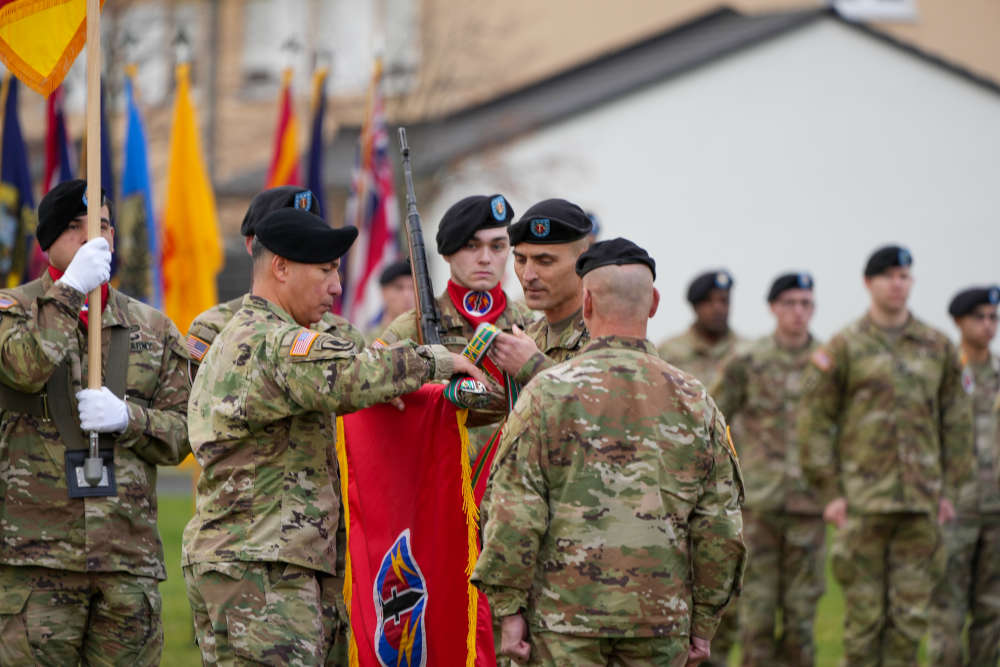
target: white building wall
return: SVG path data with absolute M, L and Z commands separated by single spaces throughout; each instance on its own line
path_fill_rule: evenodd
M 864 260 L 878 244 L 901 241 L 914 252 L 916 283 L 911 303 L 915 314 L 955 335 L 945 308 L 955 290 L 973 283 L 1000 282 L 1000 96 L 943 69 L 830 19 L 811 25 L 466 160 L 440 178 L 444 186 L 439 198 L 422 206 L 429 239 L 447 205 L 466 194 L 502 191 L 519 214 L 538 199 L 561 195 L 599 213 L 605 238 L 625 235 L 647 248 L 657 261 L 661 308 L 650 327 L 653 341 L 685 327 L 692 317 L 683 295 L 691 277 L 704 268 L 726 266 L 736 277 L 732 325 L 744 335 L 762 335 L 773 326 L 764 298 L 773 276 L 790 269 L 810 269 L 818 282 L 815 332 L 825 338 L 864 311 L 868 300 L 861 279 Z M 446 266 L 434 255 L 435 285 L 441 290 L 447 275 Z M 510 271 L 511 294 L 522 295 Z

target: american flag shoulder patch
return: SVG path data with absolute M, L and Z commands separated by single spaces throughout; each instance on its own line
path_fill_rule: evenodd
M 186 344 L 187 350 L 192 359 L 198 362 L 201 362 L 208 351 L 210 347 L 209 343 L 193 335 L 188 335 L 187 337 Z
M 6 296 L 0 296 L 0 310 L 6 310 L 18 304 L 16 300 L 10 297 Z
M 299 331 L 294 340 L 290 350 L 290 356 L 307 356 L 315 340 L 319 336 L 318 332 L 303 328 Z

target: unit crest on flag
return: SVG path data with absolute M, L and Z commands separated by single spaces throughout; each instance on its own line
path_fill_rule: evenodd
M 378 658 L 383 667 L 426 667 L 427 649 L 424 617 L 426 612 L 428 597 L 425 579 L 412 555 L 410 544 L 410 531 L 407 527 L 399 536 L 383 557 L 373 588 L 377 620 L 374 640 Z

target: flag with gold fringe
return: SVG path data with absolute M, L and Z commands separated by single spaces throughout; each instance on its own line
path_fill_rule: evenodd
M 465 410 L 460 411 L 443 396 L 444 385 L 429 384 L 403 398 L 407 408 L 402 413 L 388 405 L 378 405 L 338 419 L 337 445 L 347 538 L 347 552 L 344 596 L 349 610 L 352 638 L 349 665 L 413 667 L 431 665 L 496 666 L 489 609 L 484 619 L 480 593 L 468 580 L 478 556 L 478 512 L 472 493 Z
M 176 71 L 176 93 L 169 152 L 166 193 L 161 226 L 163 231 L 162 268 L 164 310 L 182 332 L 187 330 L 192 320 L 200 313 L 217 304 L 216 276 L 222 266 L 223 259 L 214 194 L 202 159 L 196 114 L 190 97 L 189 64 L 179 64 Z
M 10 71 L 28 86 L 44 96 L 50 95 L 62 82 L 86 41 L 86 0 L 0 0 L 0 58 Z

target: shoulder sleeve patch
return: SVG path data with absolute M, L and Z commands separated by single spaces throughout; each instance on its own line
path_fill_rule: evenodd
M 0 295 L 0 310 L 6 310 L 14 306 L 19 305 L 17 300 L 9 296 L 5 295 Z
M 811 356 L 810 359 L 813 364 L 822 371 L 825 372 L 829 371 L 832 366 L 832 361 L 823 347 L 816 349 Z
M 186 346 L 188 353 L 193 360 L 200 363 L 210 348 L 210 344 L 199 337 L 189 334 L 186 340 Z
M 296 336 L 290 349 L 289 355 L 295 357 L 302 357 L 307 356 L 314 342 L 319 335 L 318 332 L 303 328 L 299 332 Z
M 371 349 L 383 349 L 389 347 L 388 343 L 380 338 L 375 338 L 371 344 Z

